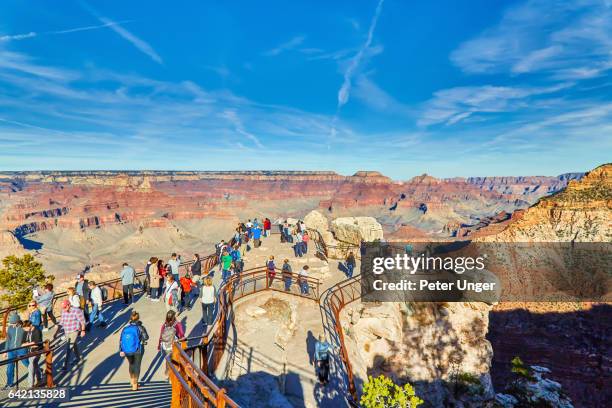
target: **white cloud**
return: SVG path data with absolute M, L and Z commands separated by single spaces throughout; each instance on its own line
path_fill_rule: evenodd
M 572 83 L 563 83 L 547 87 L 514 87 L 486 85 L 481 86 L 458 87 L 441 90 L 434 93 L 434 97 L 425 103 L 423 112 L 417 123 L 420 126 L 428 126 L 442 123 L 447 125 L 451 125 L 462 121 L 477 113 L 488 113 L 511 112 L 529 106 L 527 102 L 528 98 L 558 92 L 572 86 Z
M 366 74 L 361 74 L 356 77 L 355 84 L 353 91 L 354 96 L 366 105 L 378 111 L 391 114 L 398 114 L 403 115 L 407 114 L 412 110 L 407 106 L 402 104 L 372 81 Z
M 264 52 L 263 55 L 266 56 L 277 56 L 283 52 L 288 51 L 294 49 L 302 44 L 305 40 L 305 36 L 301 35 L 300 36 L 296 36 L 285 42 L 281 44 L 276 47 Z
M 578 79 L 600 75 L 612 67 L 612 6 L 609 1 L 601 0 L 561 1 L 530 0 L 517 6 L 510 7 L 505 12 L 499 24 L 486 30 L 476 37 L 461 44 L 450 56 L 452 62 L 467 73 L 497 73 L 504 72 L 512 74 L 545 73 L 559 79 Z

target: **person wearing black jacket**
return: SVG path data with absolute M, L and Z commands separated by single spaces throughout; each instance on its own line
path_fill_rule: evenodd
M 192 280 L 197 284 L 198 288 L 200 288 L 201 282 L 201 276 L 202 272 L 201 267 L 201 263 L 200 258 L 198 253 L 194 254 L 194 262 L 191 266 L 191 270 Z

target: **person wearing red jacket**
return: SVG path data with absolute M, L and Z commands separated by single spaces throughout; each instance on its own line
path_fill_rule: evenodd
M 191 300 L 192 288 L 197 285 L 193 281 L 189 273 L 182 277 L 181 277 L 179 281 L 182 289 L 181 298 L 181 310 L 185 309 L 190 310 L 192 304 Z
M 265 218 L 264 223 L 263 221 L 264 232 L 264 236 L 266 236 L 266 237 L 270 235 L 271 225 L 271 221 L 269 218 Z

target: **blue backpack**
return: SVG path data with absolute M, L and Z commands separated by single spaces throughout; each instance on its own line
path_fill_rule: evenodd
M 120 343 L 121 351 L 127 354 L 133 354 L 139 351 L 141 343 L 140 338 L 140 332 L 138 326 L 130 324 L 124 328 L 121 334 Z

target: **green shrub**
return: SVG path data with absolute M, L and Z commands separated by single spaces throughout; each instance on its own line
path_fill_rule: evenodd
M 413 386 L 408 383 L 401 387 L 383 374 L 375 378 L 371 376 L 368 377 L 368 382 L 364 385 L 363 392 L 360 403 L 364 408 L 415 408 L 422 404 L 423 400 L 416 396 Z
M 2 261 L 3 268 L 0 271 L 0 290 L 2 291 L 1 300 L 7 302 L 11 306 L 16 306 L 28 302 L 32 297 L 32 289 L 37 286 L 44 284 L 53 280 L 54 276 L 47 276 L 41 263 L 35 260 L 32 255 L 27 254 L 22 257 L 12 255 L 5 257 Z

